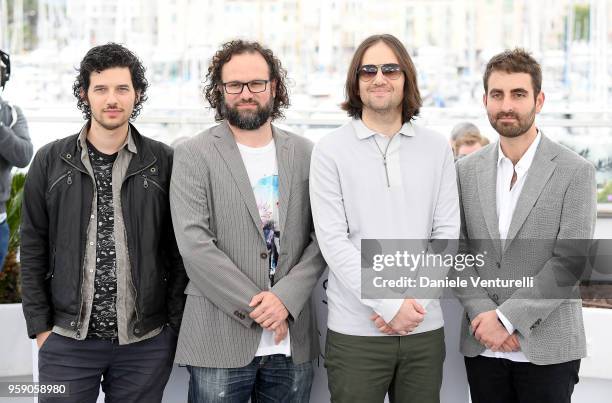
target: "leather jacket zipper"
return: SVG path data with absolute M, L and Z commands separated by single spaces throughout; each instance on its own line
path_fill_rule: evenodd
M 80 320 L 81 310 L 82 312 L 83 297 L 82 292 L 84 279 L 83 272 L 85 261 L 86 252 L 84 252 L 82 260 L 81 270 L 79 270 L 79 284 L 80 282 L 79 297 L 78 310 L 77 314 L 75 318 L 77 334 L 77 337 L 80 337 L 80 328 L 81 324 Z M 67 156 L 62 155 L 61 159 L 69 165 L 78 171 L 85 174 L 95 183 L 88 172 L 85 170 L 77 166 L 69 160 L 70 154 L 65 155 Z M 71 171 L 67 171 L 68 178 L 67 183 L 70 185 L 72 182 Z M 87 237 L 84 237 L 83 242 L 83 251 L 87 251 L 86 250 Z M 92 214 L 93 204 L 89 213 L 90 217 Z M 94 185 L 94 195 L 95 193 L 95 184 Z
M 54 277 L 55 265 L 56 248 L 54 245 L 52 253 L 52 267 L 50 271 L 45 275 L 45 281 L 48 280 L 52 279 Z
M 131 280 L 135 295 L 134 296 L 134 306 L 136 317 L 136 323 L 140 322 L 139 306 L 138 299 L 138 290 L 135 285 L 134 276 L 134 270 L 130 270 Z M 145 170 L 152 166 L 158 161 L 155 157 L 152 162 L 141 169 L 140 169 L 125 176 L 122 182 L 121 187 L 121 191 L 126 180 L 131 177 L 137 175 L 141 173 Z M 128 260 L 131 265 L 133 261 L 130 255 L 130 244 L 129 246 L 130 239 L 129 226 L 126 221 L 125 225 L 126 237 L 126 242 L 127 246 L 126 250 L 128 255 Z M 145 183 L 147 183 L 145 174 L 141 174 L 145 177 Z M 122 208 L 124 205 L 122 202 Z M 126 217 L 125 213 L 123 217 Z
M 62 175 L 57 179 L 53 182 L 48 191 L 49 192 L 61 181 L 68 176 L 67 184 L 69 185 L 72 184 L 72 180 L 71 176 L 72 172 L 73 171 L 69 170 L 64 174 Z
M 144 180 L 143 185 L 144 188 L 148 188 L 149 184 L 149 182 L 151 183 L 164 193 L 167 193 L 165 189 L 163 189 L 161 185 L 157 182 L 143 173 L 142 176 Z

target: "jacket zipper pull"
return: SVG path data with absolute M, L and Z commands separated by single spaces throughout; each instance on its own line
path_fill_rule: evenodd
M 71 185 L 72 183 L 71 171 L 68 171 L 68 175 L 67 182 L 68 185 Z
M 141 175 L 143 176 L 144 180 L 143 184 L 144 188 L 148 188 L 148 183 L 147 178 L 145 174 Z

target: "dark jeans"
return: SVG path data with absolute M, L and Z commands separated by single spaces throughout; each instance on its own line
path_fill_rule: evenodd
M 59 382 L 68 384 L 70 397 L 39 398 L 39 403 L 55 402 L 62 403 L 87 403 L 96 401 L 101 383 L 106 402 L 135 403 L 150 403 L 161 402 L 164 389 L 172 369 L 177 340 L 176 331 L 166 327 L 159 335 L 139 342 L 120 346 L 117 341 L 90 339 L 78 340 L 51 333 L 39 351 L 39 368 L 40 382 Z
M 465 362 L 472 403 L 570 403 L 574 387 L 579 379 L 578 374 L 581 360 L 576 360 L 558 364 L 546 365 L 537 365 L 527 362 L 515 362 L 506 359 L 478 356 L 476 357 L 465 357 Z
M 341 334 L 328 329 L 326 343 L 325 365 L 327 369 L 328 383 L 332 403 L 382 403 L 388 392 L 390 403 L 439 403 L 439 397 L 442 380 L 443 364 L 445 356 L 444 329 L 440 328 L 436 330 L 404 336 L 357 336 Z
M 6 220 L 0 224 L 0 272 L 2 272 L 4 264 L 5 259 L 8 251 L 8 247 L 10 235 L 9 227 Z
M 190 373 L 189 392 L 189 403 L 247 403 L 250 397 L 252 403 L 267 402 L 308 403 L 313 379 L 313 368 L 312 361 L 295 365 L 291 358 L 283 355 L 271 355 L 269 356 L 255 357 L 253 361 L 245 367 L 235 368 L 212 368 L 187 366 Z

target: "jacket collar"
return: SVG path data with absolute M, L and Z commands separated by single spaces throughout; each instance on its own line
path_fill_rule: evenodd
M 133 130 L 137 130 L 130 124 L 128 126 L 128 134 L 126 139 L 122 147 L 124 147 L 133 154 L 137 154 L 137 149 L 132 133 Z M 86 138 L 90 123 L 88 121 L 82 128 L 77 138 L 77 147 L 81 150 L 86 147 Z
M 520 229 L 540 195 L 545 185 L 556 167 L 554 160 L 558 153 L 558 147 L 540 130 L 541 137 L 539 144 L 537 144 L 531 165 L 512 217 L 505 245 L 506 249 Z M 499 156 L 499 145 L 491 144 L 480 151 L 474 156 L 480 159 L 480 164 L 477 175 L 478 191 L 483 213 L 491 238 L 495 240 L 496 247 L 501 251 L 501 245 L 499 241 L 499 231 L 496 207 L 496 196 L 497 168 Z
M 134 126 L 130 122 L 128 130 L 128 137 L 126 141 L 125 147 L 133 154 L 126 174 L 127 176 L 153 165 L 157 160 L 149 145 L 143 139 L 143 137 Z M 81 160 L 80 156 L 83 151 L 85 144 L 85 138 L 87 130 L 89 126 L 89 122 L 83 126 L 80 132 L 71 137 L 65 144 L 60 153 L 60 158 L 79 169 L 83 172 L 88 173 Z
M 265 241 L 263 226 L 248 175 L 234 137 L 229 126 L 225 120 L 212 129 L 212 135 L 216 137 L 215 146 L 228 168 L 235 183 L 239 190 L 254 223 L 258 229 L 261 237 Z M 279 225 L 282 237 L 283 236 L 289 202 L 289 195 L 292 183 L 294 150 L 294 145 L 288 133 L 272 125 L 272 135 L 275 143 L 277 159 L 279 180 Z
M 357 138 L 361 140 L 366 139 L 379 133 L 367 127 L 361 119 L 357 118 L 352 118 L 351 123 L 355 131 Z M 408 137 L 413 137 L 416 133 L 413 126 L 410 122 L 403 123 L 398 132 L 398 133 Z

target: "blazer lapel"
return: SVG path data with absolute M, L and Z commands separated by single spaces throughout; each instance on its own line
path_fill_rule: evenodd
M 273 126 L 273 137 L 275 141 L 277 158 L 279 181 L 279 226 L 281 238 L 284 232 L 286 220 L 293 173 L 293 165 L 294 147 L 288 135 Z
M 551 152 L 550 144 L 550 140 L 542 134 L 541 140 L 536 151 L 533 161 L 528 171 L 525 183 L 518 200 L 507 235 L 508 240 L 513 240 L 532 209 L 553 172 L 556 166 L 552 159 L 557 155 Z M 507 241 L 506 247 L 511 243 Z
M 482 210 L 489 233 L 494 245 L 499 255 L 501 252 L 501 246 L 497 213 L 496 204 L 497 160 L 498 156 L 498 147 L 492 146 L 489 151 L 481 155 L 481 165 L 477 175 L 478 192 Z
M 230 128 L 226 122 L 222 122 L 214 134 L 219 139 L 215 142 L 215 146 L 225 162 L 227 167 L 230 172 L 233 179 L 257 228 L 262 239 L 265 243 L 265 238 L 263 232 L 263 224 L 257 207 L 255 198 L 247 172 L 239 150 Z

